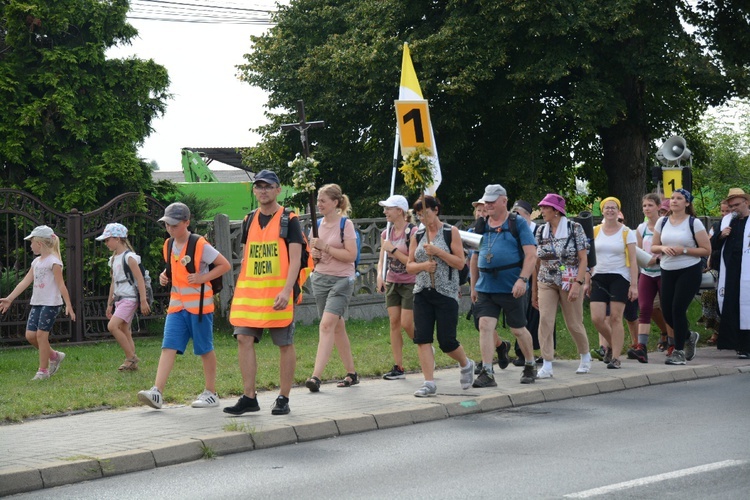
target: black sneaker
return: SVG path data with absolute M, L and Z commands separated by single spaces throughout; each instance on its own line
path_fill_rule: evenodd
M 525 364 L 525 358 L 522 356 L 517 356 L 512 362 L 513 365 L 519 367 L 523 367 Z
M 255 412 L 260 410 L 260 408 L 256 398 L 250 398 L 245 395 L 242 395 L 234 406 L 226 407 L 223 410 L 224 413 L 235 415 L 239 415 L 243 414 L 247 412 Z
M 522 376 L 520 380 L 521 384 L 530 384 L 535 382 L 537 373 L 536 366 L 530 365 L 524 365 L 524 368 Z
M 500 345 L 496 347 L 496 352 L 498 356 L 498 364 L 500 369 L 503 370 L 509 365 L 510 359 L 508 354 L 511 346 L 509 341 L 501 341 Z
M 482 363 L 480 362 L 476 362 L 474 368 L 474 375 L 479 375 L 482 371 Z
M 636 354 L 635 352 L 637 348 L 637 344 L 633 344 L 627 351 L 627 359 L 631 359 L 632 360 L 637 359 Z
M 272 408 L 271 413 L 274 415 L 285 415 L 290 413 L 289 398 L 285 397 L 286 396 L 279 395 L 275 401 L 274 405 Z
M 641 363 L 648 363 L 648 358 L 647 347 L 643 344 L 638 343 L 633 350 L 634 359 L 636 359 Z
M 383 375 L 383 379 L 388 380 L 397 380 L 405 378 L 404 370 L 397 365 L 393 365 L 393 367 L 391 371 Z
M 472 387 L 477 388 L 494 387 L 498 386 L 494 378 L 494 375 L 487 372 L 486 370 L 482 369 L 479 375 L 473 383 Z
M 611 347 L 607 347 L 603 358 L 602 361 L 607 364 L 608 364 L 612 361 L 613 355 L 613 351 Z

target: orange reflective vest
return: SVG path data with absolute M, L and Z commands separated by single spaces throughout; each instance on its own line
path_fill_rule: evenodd
M 201 284 L 191 284 L 187 282 L 188 272 L 186 267 L 188 258 L 194 259 L 196 272 L 199 272 L 204 247 L 208 242 L 201 236 L 196 243 L 194 256 L 186 258 L 187 241 L 183 246 L 179 254 L 172 253 L 171 258 L 172 285 L 167 313 L 173 313 L 185 310 L 197 316 L 200 312 L 200 306 Z M 202 313 L 206 314 L 214 312 L 213 292 L 210 281 L 205 283 Z M 165 261 L 169 256 L 168 239 L 164 242 L 163 253 Z
M 245 245 L 240 273 L 234 292 L 229 319 L 232 325 L 259 328 L 279 328 L 288 326 L 293 320 L 293 294 L 290 295 L 287 305 L 283 310 L 272 309 L 276 296 L 284 289 L 289 271 L 289 256 L 286 242 L 280 235 L 280 224 L 283 207 L 274 214 L 266 227 L 261 229 L 258 216 L 252 220 Z M 289 217 L 297 217 L 292 212 Z

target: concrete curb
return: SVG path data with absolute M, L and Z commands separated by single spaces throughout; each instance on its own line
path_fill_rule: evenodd
M 289 414 L 291 418 L 280 424 L 260 423 L 250 426 L 250 420 L 237 417 L 237 427 L 245 429 L 178 439 L 159 444 L 106 454 L 99 457 L 77 456 L 33 466 L 20 465 L 0 469 L 0 496 L 26 492 L 105 477 L 193 461 L 200 459 L 359 433 L 444 419 L 453 417 L 625 390 L 653 385 L 681 382 L 750 372 L 750 366 L 695 365 L 638 373 L 622 370 L 573 377 L 545 379 L 533 385 L 499 388 L 491 393 L 475 395 L 468 391 L 464 394 L 439 394 L 435 398 L 413 399 L 410 394 L 392 397 L 400 404 L 377 411 L 354 411 L 332 417 Z

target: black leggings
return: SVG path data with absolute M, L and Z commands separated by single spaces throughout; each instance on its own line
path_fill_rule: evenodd
M 674 329 L 675 350 L 683 350 L 685 342 L 689 335 L 689 326 L 687 316 L 688 307 L 699 290 L 701 282 L 701 262 L 690 267 L 676 270 L 661 270 L 661 304 L 665 321 Z

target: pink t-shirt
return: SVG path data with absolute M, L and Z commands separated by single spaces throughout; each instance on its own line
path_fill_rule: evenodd
M 355 275 L 354 262 L 343 262 L 334 258 L 328 253 L 323 252 L 321 259 L 315 266 L 314 271 L 323 274 L 341 277 L 350 277 Z M 344 248 L 341 238 L 340 220 L 330 223 L 326 222 L 325 218 L 321 220 L 318 230 L 320 242 L 328 244 L 330 248 Z M 344 240 L 354 240 L 356 247 L 356 235 L 354 226 L 351 220 L 347 218 L 344 229 Z
M 388 268 L 386 278 L 386 282 L 390 283 L 407 284 L 414 284 L 416 281 L 416 275 L 406 273 L 406 265 L 394 257 L 387 255 Z M 391 226 L 391 243 L 402 253 L 408 255 L 409 251 L 406 242 L 417 229 L 416 227 L 412 227 L 412 232 L 408 236 L 406 233 L 409 227 L 407 224 L 402 233 L 396 234 L 395 228 Z M 386 231 L 381 231 L 381 239 L 385 239 Z
M 60 291 L 55 282 L 53 270 L 53 265 L 59 265 L 62 269 L 62 263 L 59 258 L 52 254 L 50 254 L 43 258 L 40 256 L 35 258 L 32 262 L 31 266 L 34 273 L 33 290 L 30 305 L 35 306 L 61 306 L 63 302 Z

